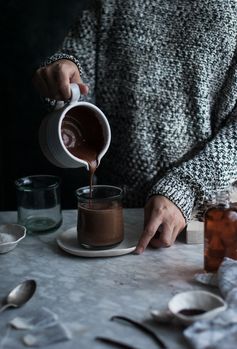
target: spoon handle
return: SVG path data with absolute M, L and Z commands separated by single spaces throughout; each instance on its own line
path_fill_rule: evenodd
M 0 314 L 2 312 L 9 307 L 16 307 L 14 304 L 8 303 L 4 305 L 0 308 Z

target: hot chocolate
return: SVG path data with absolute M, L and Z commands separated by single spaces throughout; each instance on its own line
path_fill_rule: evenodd
M 87 162 L 88 164 L 90 176 L 90 189 L 86 188 L 79 189 L 77 192 L 78 202 L 78 224 L 77 228 L 78 234 L 78 240 L 81 245 L 87 248 L 99 249 L 104 248 L 108 248 L 121 242 L 124 236 L 123 219 L 123 212 L 121 200 L 122 193 L 121 189 L 110 186 L 92 186 L 93 180 L 93 176 L 98 165 L 98 157 L 104 147 L 105 141 L 102 127 L 96 115 L 96 111 L 85 106 L 75 106 L 67 112 L 62 122 L 61 129 L 62 140 L 68 151 L 74 156 Z
M 124 235 L 123 224 L 123 215 L 122 206 L 116 203 L 113 206 L 112 202 L 111 204 L 96 204 L 90 205 L 93 207 L 84 207 L 81 205 L 78 212 L 78 240 L 84 247 L 91 248 L 105 248 L 111 247 L 119 243 L 123 240 Z
M 70 109 L 66 114 L 62 122 L 61 131 L 62 137 L 64 144 L 69 152 L 76 157 L 81 159 L 87 162 L 89 167 L 90 179 L 90 185 L 92 185 L 94 173 L 98 165 L 98 156 L 102 150 L 105 142 L 102 128 L 96 115 L 96 111 L 93 110 L 84 106 L 77 106 Z
M 123 214 L 122 201 L 122 189 L 112 186 L 96 185 L 92 187 L 92 199 L 90 196 L 90 191 L 89 187 L 80 188 L 76 192 L 78 200 L 78 223 L 77 228 L 78 236 L 78 240 L 81 245 L 88 248 L 96 249 L 109 248 L 119 243 L 123 240 L 124 236 Z

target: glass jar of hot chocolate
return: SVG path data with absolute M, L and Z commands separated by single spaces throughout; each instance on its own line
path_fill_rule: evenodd
M 88 249 L 105 249 L 114 247 L 122 241 L 124 237 L 124 222 L 123 217 L 122 194 L 122 189 L 114 186 L 102 185 L 96 185 L 80 188 L 75 192 L 78 200 L 78 216 L 77 229 L 78 243 L 82 246 Z

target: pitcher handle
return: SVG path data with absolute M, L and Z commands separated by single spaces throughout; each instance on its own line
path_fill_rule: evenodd
M 70 86 L 71 93 L 71 97 L 69 103 L 70 104 L 77 102 L 80 98 L 81 95 L 79 85 L 75 83 L 71 83 Z M 64 107 L 66 103 L 63 101 L 57 101 L 55 106 L 55 110 L 56 110 L 60 109 Z

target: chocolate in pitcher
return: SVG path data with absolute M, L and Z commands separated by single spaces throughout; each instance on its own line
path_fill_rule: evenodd
M 98 165 L 98 157 L 102 150 L 104 146 L 105 141 L 102 127 L 96 115 L 96 111 L 89 108 L 85 106 L 77 106 L 70 109 L 66 114 L 62 122 L 61 129 L 61 133 L 64 144 L 69 152 L 74 156 L 87 162 L 88 164 L 90 176 L 90 186 L 92 186 L 93 180 L 93 176 Z

